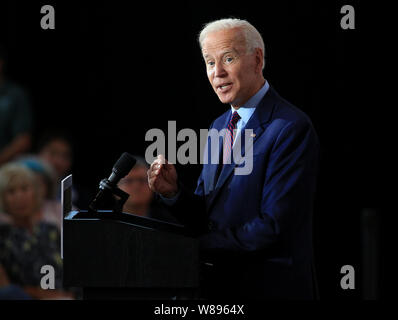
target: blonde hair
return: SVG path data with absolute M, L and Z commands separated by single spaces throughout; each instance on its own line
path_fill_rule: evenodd
M 246 48 L 248 52 L 252 53 L 258 48 L 262 49 L 263 55 L 263 63 L 262 70 L 265 66 L 265 47 L 264 42 L 261 35 L 255 27 L 247 21 L 235 18 L 227 18 L 213 21 L 205 24 L 199 35 L 198 40 L 202 50 L 203 42 L 207 35 L 212 32 L 237 28 L 241 29 L 245 38 Z
M 8 213 L 4 203 L 4 196 L 5 192 L 14 186 L 23 184 L 27 184 L 31 186 L 33 190 L 35 199 L 35 204 L 38 208 L 42 203 L 43 199 L 43 195 L 36 186 L 37 182 L 36 177 L 32 171 L 23 165 L 15 163 L 10 163 L 3 165 L 0 169 L 0 212 Z

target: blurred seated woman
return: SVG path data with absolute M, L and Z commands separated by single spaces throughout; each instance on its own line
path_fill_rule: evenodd
M 0 208 L 9 218 L 9 223 L 0 225 L 0 298 L 4 299 L 11 298 L 25 298 L 23 294 L 34 299 L 68 299 L 73 298 L 72 294 L 62 290 L 62 261 L 60 257 L 60 235 L 56 226 L 43 221 L 40 217 L 40 212 L 43 202 L 43 194 L 38 187 L 37 178 L 32 171 L 20 164 L 10 163 L 0 168 Z M 42 278 L 41 269 L 43 265 L 50 265 L 54 268 L 55 278 L 55 290 L 41 290 L 40 283 Z
M 43 201 L 40 212 L 37 213 L 42 221 L 54 224 L 60 229 L 61 225 L 61 205 L 60 200 L 56 200 L 55 195 L 56 187 L 57 183 L 55 174 L 54 170 L 51 165 L 46 162 L 38 157 L 33 155 L 26 155 L 23 157 L 21 157 L 15 160 L 15 162 L 22 165 L 26 167 L 33 172 L 36 177 L 37 185 L 37 189 L 40 189 L 43 194 Z
M 145 159 L 139 156 L 133 156 L 137 161 L 135 165 L 131 170 L 128 175 L 121 179 L 118 185 L 120 189 L 129 194 L 129 196 L 123 207 L 124 212 L 156 219 L 168 222 L 179 223 L 168 210 L 168 208 L 154 200 L 154 195 L 148 184 L 147 170 L 150 168 Z

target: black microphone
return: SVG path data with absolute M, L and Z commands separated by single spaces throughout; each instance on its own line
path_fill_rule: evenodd
M 95 197 L 90 204 L 89 207 L 92 210 L 97 210 L 106 193 L 110 193 L 108 192 L 119 194 L 115 191 L 122 191 L 116 187 L 121 178 L 127 175 L 136 163 L 136 159 L 133 156 L 126 152 L 124 152 L 114 165 L 112 169 L 112 172 L 108 179 L 104 179 L 100 181 L 99 189 L 100 189 Z
M 127 175 L 136 163 L 136 159 L 133 156 L 126 152 L 124 152 L 114 165 L 112 169 L 112 172 L 108 179 L 108 180 L 111 184 L 116 185 L 120 180 L 122 178 Z

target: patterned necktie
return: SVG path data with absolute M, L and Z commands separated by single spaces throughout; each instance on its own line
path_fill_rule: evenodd
M 228 124 L 224 140 L 223 151 L 223 164 L 231 163 L 232 162 L 230 158 L 231 152 L 233 146 L 234 138 L 234 130 L 236 129 L 236 125 L 240 118 L 240 117 L 236 110 L 232 115 L 232 116 Z

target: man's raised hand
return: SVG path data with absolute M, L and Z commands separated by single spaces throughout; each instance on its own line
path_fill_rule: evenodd
M 163 155 L 159 155 L 153 162 L 147 172 L 148 178 L 148 183 L 151 190 L 160 194 L 164 197 L 168 198 L 172 198 L 177 194 L 178 190 L 177 177 L 177 173 L 174 165 L 169 163 L 168 162 Z

